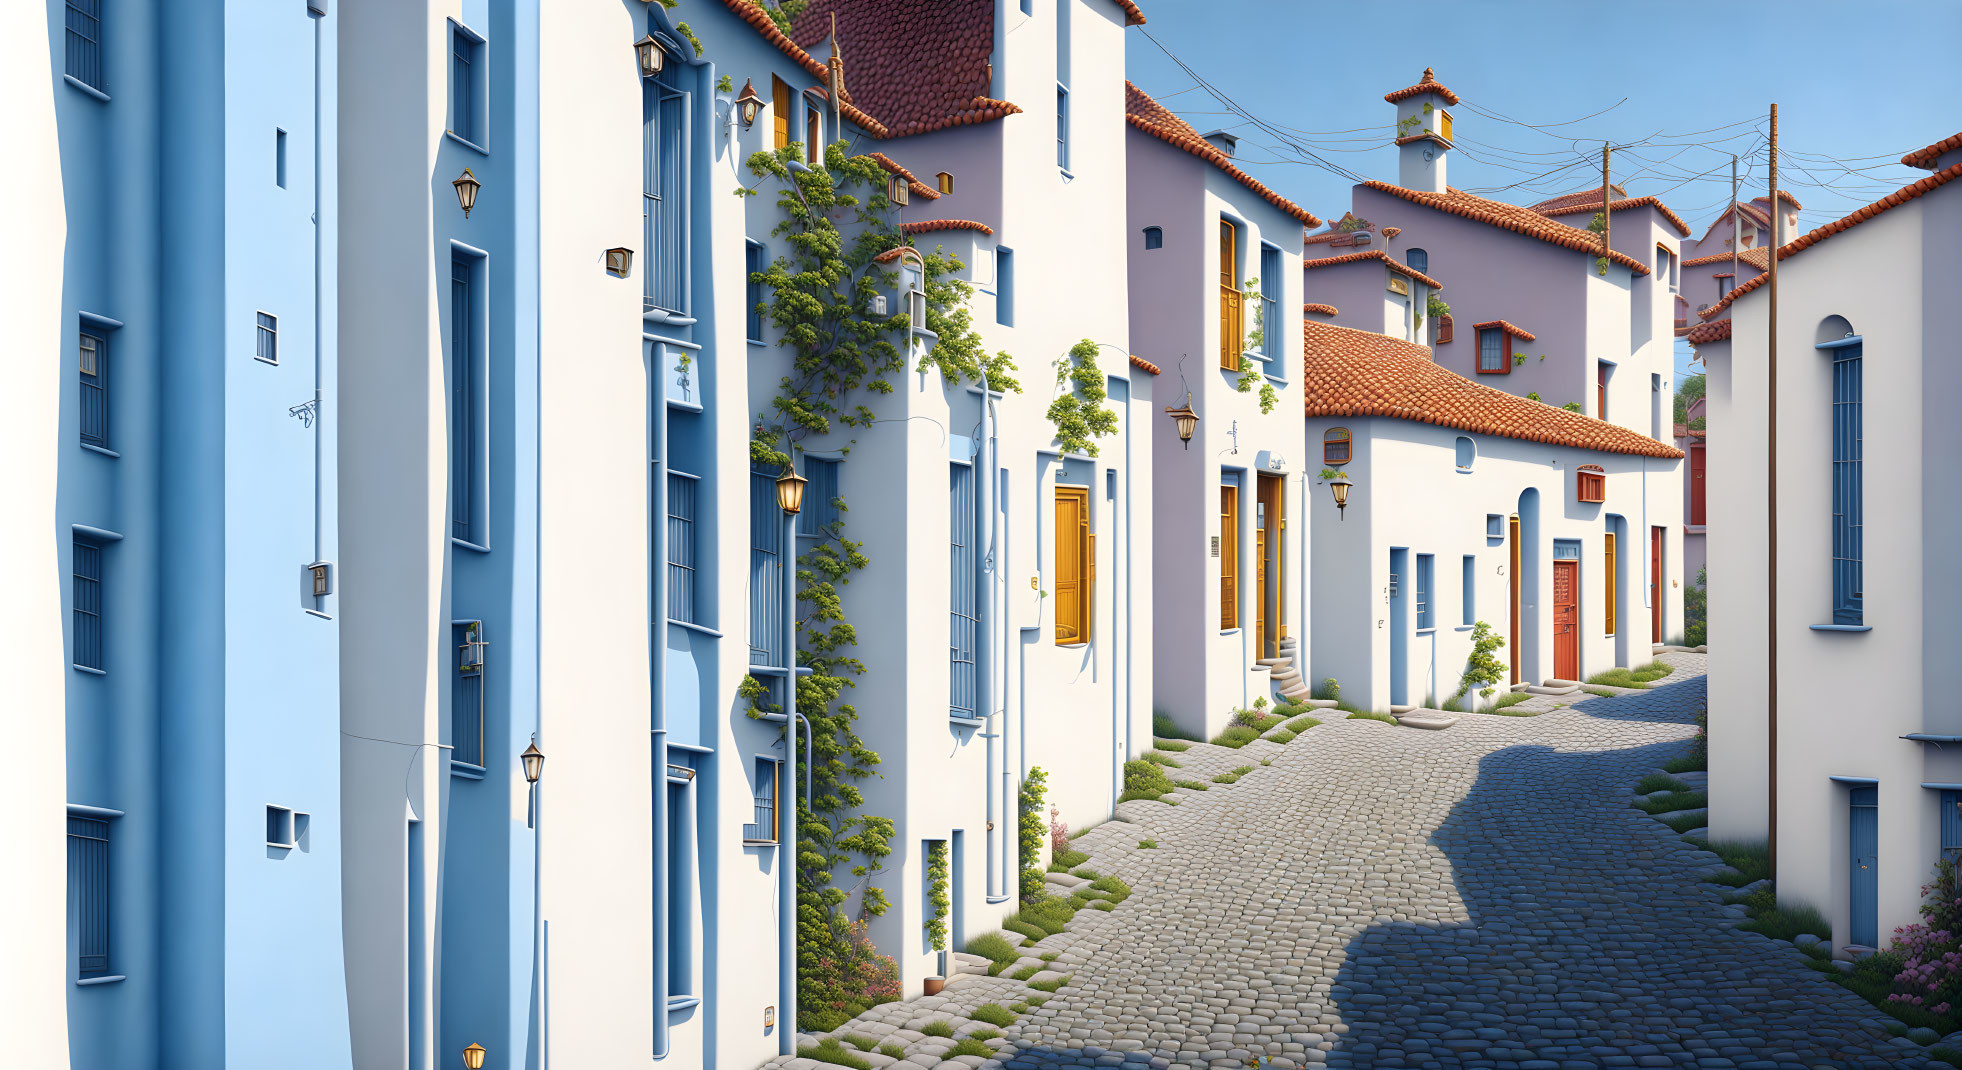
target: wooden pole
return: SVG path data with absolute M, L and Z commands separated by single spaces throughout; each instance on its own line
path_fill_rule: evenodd
M 1610 254 L 1610 214 L 1609 210 L 1612 198 L 1612 189 L 1610 183 L 1610 146 L 1604 141 L 1602 153 L 1603 228 L 1602 233 L 1602 257 L 1607 258 Z
M 1725 293 L 1739 285 L 1738 281 L 1740 253 L 1739 244 L 1741 233 L 1741 227 L 1738 217 L 1737 201 L 1738 191 L 1738 157 L 1733 153 L 1732 180 L 1732 194 L 1730 202 L 1730 213 L 1733 224 L 1733 237 L 1730 244 L 1732 249 L 1732 283 L 1726 288 Z
M 1771 246 L 1768 258 L 1769 294 L 1767 337 L 1768 396 L 1767 401 L 1767 505 L 1768 627 L 1767 672 L 1768 820 L 1768 863 L 1772 880 L 1777 879 L 1779 798 L 1778 782 L 1779 753 L 1778 708 L 1779 686 L 1778 647 L 1779 624 L 1778 541 L 1778 265 L 1780 246 L 1780 211 L 1778 199 L 1778 105 L 1773 103 L 1770 110 L 1769 171 Z

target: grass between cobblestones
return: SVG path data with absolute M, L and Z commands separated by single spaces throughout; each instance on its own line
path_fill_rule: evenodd
M 976 1008 L 969 1016 L 977 1020 L 999 1027 L 1005 1027 L 1013 1023 L 1017 1016 L 1006 1008 L 994 1003 L 985 1003 Z
M 1669 675 L 1672 668 L 1658 661 L 1634 668 L 1619 667 L 1589 677 L 1584 683 L 1631 689 L 1647 689 L 1648 685 Z
M 1686 813 L 1672 816 L 1663 816 L 1659 818 L 1663 823 L 1678 833 L 1686 833 L 1707 827 L 1707 813 Z
M 906 1052 L 904 1046 L 895 1042 L 887 1042 L 879 1046 L 877 1050 L 879 1054 L 898 1060 L 906 1058 Z
M 871 1070 L 871 1063 L 842 1046 L 838 1038 L 826 1037 L 814 1046 L 799 1046 L 798 1056 L 822 1062 L 849 1067 L 855 1070 Z
M 1511 710 L 1512 707 L 1528 700 L 1532 696 L 1524 692 L 1508 692 L 1486 708 L 1474 711 L 1480 713 L 1507 716 L 1537 716 L 1541 711 Z
M 872 1038 L 859 1034 L 846 1034 L 843 1039 L 854 1047 L 862 1051 L 871 1051 L 876 1049 L 877 1042 Z
M 1204 791 L 1209 790 L 1209 785 L 1195 780 L 1185 779 L 1176 781 L 1175 780 L 1174 785 L 1181 790 Z
M 1707 798 L 1704 792 L 1679 790 L 1669 795 L 1654 799 L 1635 799 L 1631 805 L 1651 815 L 1656 815 L 1684 810 L 1707 807 Z
M 1635 792 L 1641 796 L 1664 790 L 1681 792 L 1691 790 L 1689 784 L 1672 776 L 1653 772 L 1645 777 L 1636 785 Z
M 1771 876 L 1768 844 L 1764 841 L 1749 842 L 1711 842 L 1706 848 L 1719 856 L 1725 864 L 1738 871 L 1736 875 L 1725 874 L 1711 878 L 1712 882 L 1735 887 L 1742 887 Z
M 1190 743 L 1182 740 L 1163 738 L 1155 738 L 1153 743 L 1156 748 L 1162 751 L 1183 752 L 1189 749 Z
M 954 1032 L 952 1024 L 944 1019 L 938 1019 L 921 1027 L 920 1031 L 923 1035 L 945 1038 L 953 1038 Z
M 1156 750 L 1146 750 L 1141 757 L 1145 760 L 1167 768 L 1180 768 L 1182 764 L 1169 755 Z
M 1235 724 L 1228 727 L 1211 741 L 1214 745 L 1235 749 L 1239 749 L 1260 736 L 1260 732 L 1253 728 L 1245 725 Z
M 1065 975 L 1046 982 L 1029 982 L 1029 987 L 1043 992 L 1054 993 L 1069 982 L 1073 975 Z
M 965 953 L 989 959 L 992 964 L 989 970 L 991 976 L 996 975 L 1019 960 L 1020 954 L 1001 932 L 990 932 L 970 939 L 964 949 Z
M 979 1040 L 970 1036 L 961 1038 L 948 1054 L 946 1058 L 956 1058 L 964 1056 L 974 1056 L 984 1058 L 992 1058 L 995 1053 L 993 1048 Z
M 1662 767 L 1665 771 L 1672 774 L 1707 771 L 1707 756 L 1693 755 L 1669 760 Z
M 1159 846 L 1156 841 L 1152 839 L 1144 839 L 1139 841 L 1138 846 L 1141 849 L 1155 849 Z
M 1199 741 L 1199 737 L 1191 735 L 1179 728 L 1169 715 L 1162 712 L 1153 712 L 1153 733 L 1155 737 L 1162 737 L 1159 745 L 1164 746 L 1163 739 Z
M 1304 715 L 1288 721 L 1284 726 L 1297 736 L 1310 728 L 1320 725 L 1321 721 L 1312 716 Z
M 1083 852 L 1072 849 L 1053 856 L 1048 872 L 1065 872 L 1088 861 L 1090 856 Z
M 1361 710 L 1355 710 L 1348 713 L 1348 719 L 1372 720 L 1394 725 L 1398 723 L 1393 715 Z
M 1243 765 L 1232 770 L 1215 776 L 1212 781 L 1221 784 L 1231 784 L 1236 782 L 1239 778 L 1252 771 L 1256 767 L 1249 765 Z

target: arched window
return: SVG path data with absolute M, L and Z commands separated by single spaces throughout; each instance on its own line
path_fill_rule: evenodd
M 1328 430 L 1324 436 L 1324 463 L 1329 465 L 1346 464 L 1351 460 L 1352 448 L 1350 430 L 1338 427 Z
M 1144 248 L 1149 251 L 1162 248 L 1163 240 L 1162 228 L 1154 225 L 1143 228 Z
M 1475 456 L 1475 447 L 1472 439 L 1466 436 L 1457 436 L 1455 443 L 1455 459 L 1456 469 L 1460 472 L 1468 472 L 1472 470 L 1473 463 Z
M 1405 256 L 1407 266 L 1418 272 L 1428 274 L 1428 256 L 1427 251 L 1421 248 L 1412 248 L 1407 250 Z

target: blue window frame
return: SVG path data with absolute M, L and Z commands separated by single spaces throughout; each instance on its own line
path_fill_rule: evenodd
M 1405 260 L 1407 266 L 1419 273 L 1428 274 L 1428 252 L 1421 248 L 1411 248 L 1406 251 Z
M 775 668 L 780 673 L 756 676 L 771 692 L 764 701 L 780 708 L 783 682 L 781 671 L 787 667 L 784 651 L 785 612 L 782 569 L 785 548 L 783 535 L 784 517 L 778 505 L 775 481 L 779 472 L 752 470 L 750 481 L 749 663 L 752 667 Z
M 100 543 L 77 535 L 72 543 L 73 663 L 76 667 L 104 672 L 103 571 L 103 549 Z
M 693 777 L 678 782 L 671 772 L 666 779 L 668 798 L 668 823 L 665 848 L 667 853 L 669 890 L 665 934 L 666 953 L 668 962 L 666 1001 L 671 1003 L 695 994 L 694 964 L 696 939 L 695 905 L 698 883 L 696 864 Z
M 747 307 L 746 324 L 746 337 L 751 342 L 762 343 L 765 318 L 764 307 L 764 284 L 756 277 L 767 269 L 767 259 L 765 246 L 752 240 L 746 240 L 745 246 L 746 282 L 745 298 Z
M 1468 472 L 1472 470 L 1475 457 L 1475 447 L 1472 439 L 1466 436 L 1457 436 L 1454 443 L 1455 463 L 1456 470 L 1460 472 Z
M 744 825 L 743 839 L 748 843 L 778 843 L 779 818 L 777 802 L 779 796 L 782 762 L 774 759 L 759 757 L 754 759 L 753 821 Z
M 481 620 L 452 622 L 452 637 L 454 656 L 452 679 L 452 709 L 451 713 L 452 761 L 483 769 L 486 765 L 484 750 L 484 672 L 486 644 Z
M 68 875 L 70 919 L 76 950 L 76 972 L 81 980 L 110 974 L 110 900 L 111 856 L 110 819 L 97 813 L 78 813 L 71 809 L 67 816 Z
M 1833 510 L 1833 600 L 1835 624 L 1863 624 L 1863 426 L 1862 345 L 1857 342 L 1831 349 L 1833 364 L 1833 463 L 1832 474 Z
M 79 331 L 78 369 L 80 388 L 80 437 L 82 442 L 106 448 L 110 446 L 109 413 L 109 348 L 106 332 L 96 332 L 85 326 Z
M 1505 535 L 1505 516 L 1501 514 L 1486 514 L 1486 534 L 1489 539 L 1502 539 Z
M 1506 373 L 1510 371 L 1506 351 L 1507 334 L 1499 328 L 1485 328 L 1478 331 L 1479 351 L 1478 371 L 1482 373 Z
M 1161 227 L 1153 225 L 1143 228 L 1144 249 L 1153 250 L 1162 248 L 1163 242 L 1163 232 Z
M 473 259 L 455 255 L 452 264 L 451 331 L 447 376 L 449 411 L 449 451 L 451 494 L 452 536 L 477 546 L 485 542 L 476 522 L 481 487 L 478 448 L 481 418 L 479 381 L 482 372 L 478 364 L 475 335 L 477 290 Z
M 457 137 L 477 147 L 485 144 L 483 114 L 485 100 L 484 40 L 452 20 L 450 26 L 451 74 L 449 88 L 449 131 Z
M 688 68 L 671 54 L 659 74 L 643 83 L 644 221 L 646 232 L 645 307 L 685 315 L 688 303 L 687 266 L 689 239 L 686 214 L 688 146 L 687 130 L 689 94 L 681 88 L 682 71 Z
M 1275 359 L 1280 355 L 1281 330 L 1282 322 L 1277 313 L 1282 281 L 1281 253 L 1278 247 L 1263 242 L 1260 251 L 1260 297 L 1261 301 L 1260 326 L 1262 342 L 1260 352 L 1271 360 L 1266 370 L 1271 374 L 1283 371 L 1286 363 Z
M 287 145 L 288 137 L 285 129 L 276 129 L 275 162 L 275 173 L 276 185 L 280 188 L 287 188 Z
M 828 528 L 838 520 L 838 479 L 840 462 L 836 460 L 805 457 L 803 473 L 808 480 L 802 508 L 798 515 L 798 533 L 800 537 L 818 537 L 828 534 Z
M 1057 87 L 1056 102 L 1056 109 L 1057 166 L 1067 170 L 1069 166 L 1069 90 L 1060 83 Z
M 671 620 L 698 624 L 696 595 L 697 561 L 696 532 L 698 477 L 685 473 L 670 471 L 667 483 L 667 551 L 668 581 L 667 615 Z
M 1474 626 L 1476 618 L 1476 559 L 1474 555 L 1464 555 L 1462 559 L 1462 609 L 1461 624 L 1466 627 Z
M 1414 584 L 1416 627 L 1419 631 L 1433 628 L 1434 555 L 1430 554 L 1416 554 Z
M 275 316 L 261 311 L 256 313 L 255 346 L 255 359 L 274 365 L 278 364 L 278 335 L 277 320 Z
M 99 92 L 105 91 L 102 58 L 102 39 L 101 0 L 67 0 L 65 21 L 66 35 L 66 75 Z
M 974 475 L 972 466 L 965 463 L 950 463 L 950 581 L 951 585 L 950 688 L 950 716 L 972 718 L 979 717 L 976 669 L 978 617 L 975 558 L 977 537 Z
M 1014 265 L 1012 249 L 1001 247 L 996 250 L 996 300 L 997 322 L 1002 325 L 1014 326 Z
M 1944 790 L 1940 792 L 1940 847 L 1942 857 L 1955 861 L 1962 858 L 1962 791 Z

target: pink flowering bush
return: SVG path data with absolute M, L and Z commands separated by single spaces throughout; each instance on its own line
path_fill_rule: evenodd
M 1052 804 L 1050 808 L 1050 835 L 1052 851 L 1052 855 L 1062 855 L 1069 851 L 1070 836 L 1067 824 L 1061 821 L 1058 808 Z
M 878 952 L 869 937 L 864 918 L 849 921 L 839 937 L 815 956 L 815 962 L 807 960 L 799 978 L 799 1028 L 815 1031 L 833 1030 L 871 1007 L 899 999 L 902 994 L 895 960 Z
M 1925 922 L 1897 928 L 1891 947 L 1859 964 L 1851 978 L 1852 986 L 1904 1021 L 1918 1025 L 1925 1024 L 1945 1032 L 1962 1023 L 1956 1009 L 1962 1006 L 1962 906 L 1962 888 L 1958 888 L 1957 866 L 1946 857 L 1937 862 L 1935 880 L 1922 889 L 1924 900 L 1920 910 Z

